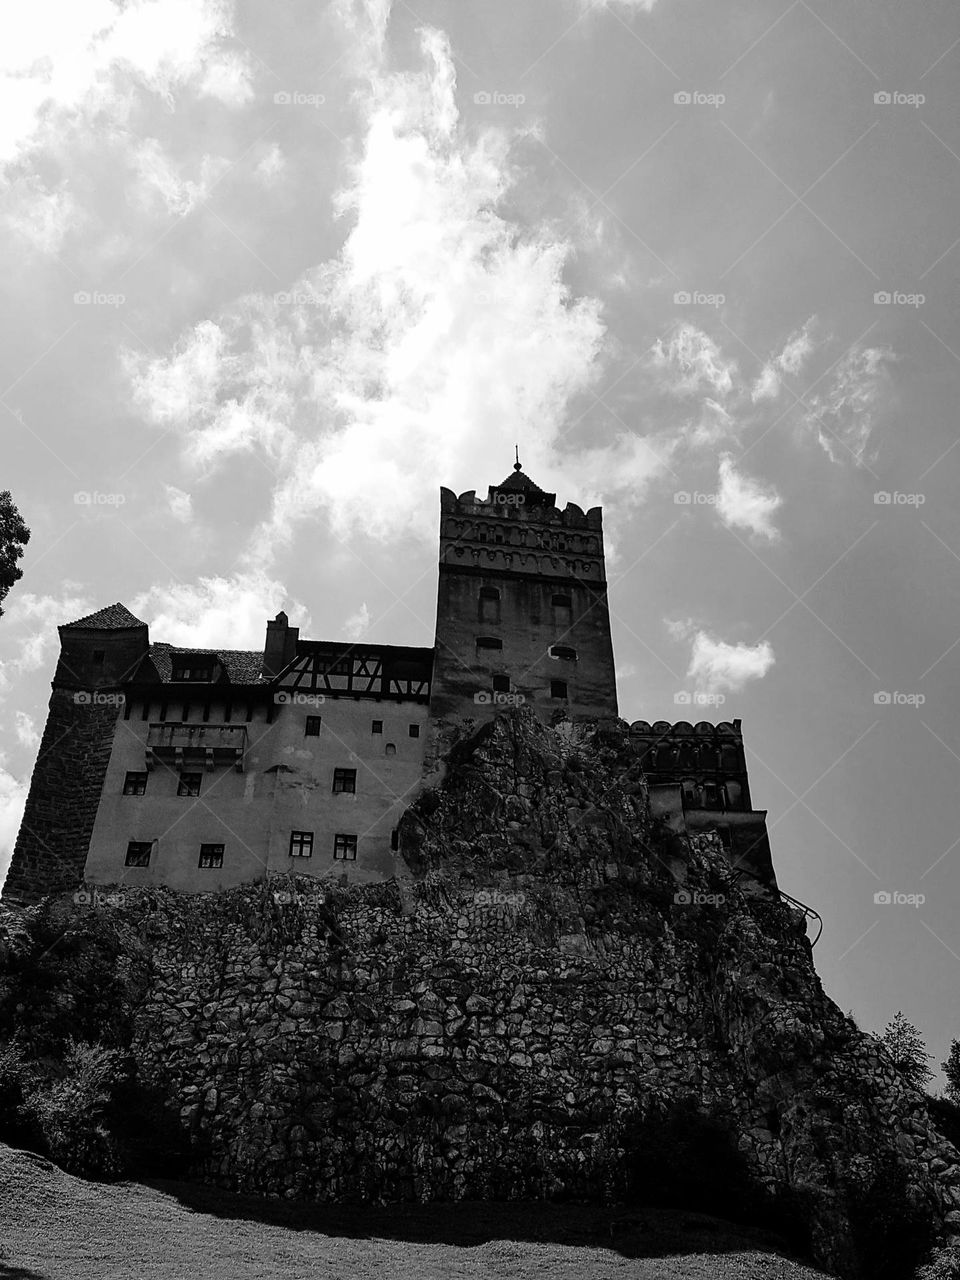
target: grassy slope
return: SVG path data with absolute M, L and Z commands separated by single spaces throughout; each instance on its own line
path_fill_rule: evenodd
M 741 1280 L 815 1280 L 825 1274 L 786 1259 L 769 1238 L 701 1215 L 646 1210 L 635 1213 L 573 1206 L 486 1204 L 416 1206 L 382 1209 L 324 1208 L 244 1200 L 190 1184 L 94 1184 L 71 1177 L 37 1156 L 0 1146 L 0 1280 L 273 1280 L 427 1280 L 495 1276 L 502 1280 Z

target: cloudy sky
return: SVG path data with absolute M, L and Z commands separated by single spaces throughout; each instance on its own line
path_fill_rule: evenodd
M 0 141 L 3 477 L 34 533 L 0 627 L 0 874 L 7 863 L 43 723 L 59 624 L 119 598 L 149 623 L 154 640 L 259 647 L 266 619 L 283 606 L 310 638 L 432 643 L 439 484 L 461 491 L 504 479 L 518 441 L 526 472 L 564 501 L 604 505 L 621 711 L 628 719 L 743 718 L 756 803 L 767 809 L 780 884 L 825 918 L 816 960 L 830 994 L 872 1031 L 903 1007 L 941 1060 L 960 1023 L 952 993 L 960 976 L 957 669 L 960 658 L 958 203 L 960 196 L 960 14 L 952 1 L 698 0 L 336 0 L 38 0 L 3 17 Z M 922 905 L 875 903 L 875 893 L 925 896 Z

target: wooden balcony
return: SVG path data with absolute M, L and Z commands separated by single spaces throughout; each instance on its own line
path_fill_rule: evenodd
M 149 771 L 157 761 L 172 765 L 179 769 L 192 765 L 211 770 L 218 765 L 232 765 L 237 772 L 242 772 L 247 739 L 246 725 L 223 725 L 168 723 L 149 724 L 146 748 L 146 766 Z

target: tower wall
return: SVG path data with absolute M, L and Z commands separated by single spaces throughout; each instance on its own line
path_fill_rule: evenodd
M 437 624 L 431 715 L 441 720 L 463 716 L 484 718 L 522 700 L 546 718 L 559 709 L 576 719 L 617 716 L 616 688 L 604 568 L 601 513 L 598 507 L 585 514 L 571 503 L 562 512 L 552 505 L 552 495 L 513 493 L 501 488 L 484 501 L 471 492 L 459 496 L 442 489 Z M 495 688 L 495 677 L 501 685 L 509 680 L 509 689 Z

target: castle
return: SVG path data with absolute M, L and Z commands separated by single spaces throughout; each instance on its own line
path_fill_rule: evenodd
M 437 624 L 433 648 L 303 640 L 283 612 L 267 623 L 263 652 L 176 647 L 149 639 L 148 627 L 118 603 L 59 628 L 61 646 L 44 733 L 3 897 L 22 904 L 82 884 L 162 885 L 188 892 L 212 891 L 290 871 L 367 882 L 389 879 L 398 872 L 400 815 L 439 770 L 451 732 L 523 703 L 547 721 L 616 721 L 618 707 L 606 588 L 601 508 L 557 507 L 555 494 L 544 492 L 525 475 L 518 461 L 509 477 L 482 497 L 441 488 Z M 752 809 L 739 720 L 722 723 L 633 723 L 629 734 L 648 781 L 651 809 L 673 832 L 717 831 L 732 860 L 751 880 L 774 885 L 764 812 Z

